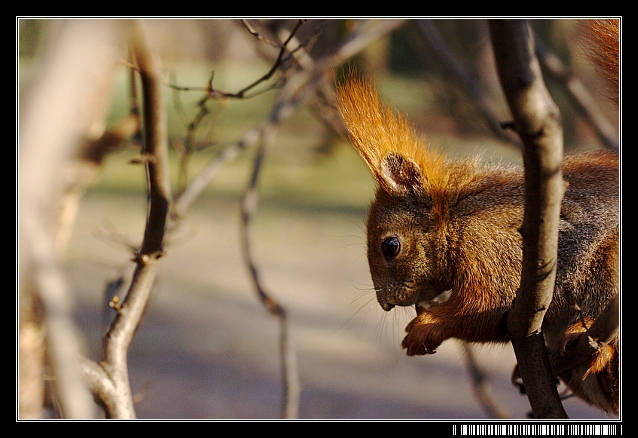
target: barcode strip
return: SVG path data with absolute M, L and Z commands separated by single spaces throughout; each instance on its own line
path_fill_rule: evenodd
M 616 424 L 512 424 L 453 424 L 453 435 L 457 436 L 470 435 L 557 435 L 572 436 L 595 435 L 622 435 L 621 430 L 619 430 Z

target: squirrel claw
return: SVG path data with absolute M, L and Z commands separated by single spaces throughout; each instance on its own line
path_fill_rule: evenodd
M 441 342 L 435 343 L 426 343 L 426 341 L 422 339 L 418 339 L 416 336 L 409 332 L 407 336 L 403 339 L 402 343 L 402 347 L 406 349 L 406 353 L 408 356 L 423 355 L 432 354 L 436 353 L 437 349 Z
M 402 342 L 402 346 L 406 351 L 406 355 L 411 356 L 433 354 L 437 352 L 436 348 L 428 348 L 424 343 L 414 344 L 410 343 L 407 336 Z

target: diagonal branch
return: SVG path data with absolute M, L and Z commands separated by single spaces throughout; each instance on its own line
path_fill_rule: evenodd
M 286 311 L 266 290 L 260 278 L 259 271 L 252 255 L 251 247 L 250 228 L 251 219 L 257 207 L 257 185 L 266 150 L 273 144 L 276 130 L 275 125 L 270 125 L 264 131 L 255 156 L 252 173 L 247 187 L 244 193 L 241 205 L 241 236 L 242 250 L 245 263 L 248 268 L 253 285 L 260 300 L 269 313 L 278 318 L 280 323 L 280 352 L 282 359 L 282 375 L 284 379 L 284 385 L 282 418 L 294 418 L 298 416 L 299 405 L 298 400 L 300 391 L 299 376 L 295 354 L 288 328 L 288 316 Z
M 464 351 L 468 368 L 472 382 L 475 395 L 478 401 L 490 418 L 506 419 L 512 417 L 509 413 L 495 402 L 490 386 L 486 381 L 487 380 L 485 372 L 481 369 L 476 359 L 472 346 L 466 342 L 462 342 L 462 346 Z
M 596 102 L 580 80 L 573 75 L 556 55 L 551 52 L 539 38 L 535 39 L 537 55 L 541 63 L 551 75 L 563 83 L 575 105 L 590 123 L 596 133 L 603 143 L 606 148 L 613 150 L 618 151 L 619 147 L 617 135 L 613 126 L 604 116 L 600 111 Z
M 365 20 L 359 25 L 344 40 L 343 44 L 332 53 L 312 63 L 306 70 L 298 72 L 291 84 L 287 84 L 281 93 L 290 96 L 288 102 L 280 98 L 265 121 L 248 131 L 238 140 L 228 145 L 205 166 L 184 191 L 174 201 L 171 215 L 176 219 L 184 215 L 188 209 L 210 182 L 222 165 L 236 158 L 239 153 L 258 142 L 269 125 L 275 121 L 282 122 L 295 112 L 297 107 L 304 103 L 306 98 L 302 99 L 292 99 L 301 89 L 308 88 L 314 90 L 323 84 L 323 74 L 338 66 L 365 48 L 372 42 L 397 28 L 403 24 L 403 20 Z M 304 95 L 309 97 L 311 93 Z
M 520 147 L 520 140 L 513 135 L 510 131 L 506 131 L 502 129 L 498 115 L 492 109 L 490 105 L 488 96 L 482 91 L 479 85 L 472 77 L 470 73 L 454 55 L 432 22 L 432 20 L 418 20 L 419 27 L 428 39 L 432 48 L 438 56 L 441 63 L 449 72 L 451 76 L 469 96 L 471 101 L 475 104 L 492 132 L 499 138 L 513 145 Z

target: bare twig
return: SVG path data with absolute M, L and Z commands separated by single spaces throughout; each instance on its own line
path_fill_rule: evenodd
M 222 165 L 236 158 L 240 152 L 259 141 L 270 123 L 283 121 L 294 112 L 297 107 L 303 103 L 305 98 L 311 96 L 313 93 L 306 93 L 304 99 L 290 99 L 287 103 L 280 98 L 267 119 L 247 132 L 237 141 L 223 148 L 191 182 L 187 188 L 178 196 L 173 204 L 172 217 L 177 218 L 182 216 L 210 182 Z M 303 88 L 315 89 L 323 83 L 323 74 L 330 71 L 366 47 L 372 42 L 395 29 L 403 24 L 403 20 L 364 21 L 345 38 L 343 44 L 331 54 L 314 62 L 311 69 L 298 72 L 292 85 L 288 83 L 281 93 L 293 97 Z
M 556 272 L 559 212 L 565 188 L 561 173 L 562 157 L 562 128 L 559 111 L 545 87 L 534 47 L 532 32 L 526 20 L 490 20 L 489 26 L 500 80 L 515 121 L 514 125 L 524 144 L 523 160 L 525 171 L 525 205 L 523 223 L 521 230 L 523 237 L 523 263 L 521 285 L 512 309 L 507 317 L 507 325 L 522 377 L 534 415 L 538 418 L 565 418 L 566 414 L 559 398 L 544 342 L 541 327 L 545 313 L 552 299 Z
M 261 90 L 249 95 L 245 94 L 259 85 L 267 81 L 280 69 L 285 58 L 286 53 L 290 52 L 288 45 L 302 25 L 304 24 L 305 20 L 299 20 L 285 41 L 278 46 L 280 49 L 277 57 L 273 63 L 269 71 L 247 86 L 236 92 L 229 92 L 213 88 L 214 71 L 212 74 L 206 87 L 187 87 L 174 84 L 168 84 L 169 87 L 179 91 L 205 91 L 206 95 L 199 103 L 200 108 L 204 102 L 210 98 L 220 99 L 224 98 L 233 99 L 241 99 L 250 98 L 269 90 L 280 86 L 281 80 L 276 82 L 275 84 L 268 88 Z
M 136 268 L 126 298 L 117 307 L 117 317 L 106 334 L 104 340 L 103 361 L 98 365 L 89 365 L 83 360 L 85 374 L 92 388 L 106 408 L 107 416 L 114 418 L 134 418 L 135 414 L 127 367 L 127 352 L 145 309 L 156 277 L 159 259 L 163 256 L 164 239 L 171 196 L 168 171 L 168 147 L 166 117 L 163 102 L 162 83 L 158 68 L 146 44 L 143 31 L 139 23 L 134 36 L 134 56 L 142 79 L 145 145 L 143 154 L 152 158 L 145 161 L 149 195 L 147 220 L 142 245 L 135 257 Z
M 248 31 L 248 32 L 260 41 L 265 42 L 265 43 L 277 48 L 279 48 L 282 46 L 280 44 L 270 40 L 270 39 L 266 38 L 259 32 L 245 19 L 241 19 L 240 22 L 244 28 L 245 27 Z
M 267 147 L 273 142 L 277 126 L 291 116 L 300 105 L 308 100 L 319 86 L 325 83 L 325 73 L 367 46 L 371 42 L 400 25 L 402 21 L 384 20 L 376 23 L 369 22 L 358 28 L 345 40 L 343 45 L 330 55 L 315 62 L 306 57 L 304 65 L 309 70 L 301 70 L 289 78 L 277 99 L 270 114 L 266 120 L 246 133 L 240 140 L 223 149 L 190 184 L 173 205 L 172 215 L 174 219 L 180 218 L 209 182 L 221 165 L 237 156 L 247 145 L 258 144 L 250 179 L 242 199 L 242 245 L 244 258 L 259 298 L 269 312 L 280 320 L 280 351 L 282 359 L 282 375 L 284 382 L 284 403 L 282 417 L 293 418 L 297 416 L 300 387 L 295 354 L 288 328 L 288 322 L 286 310 L 268 294 L 260 279 L 259 272 L 252 256 L 250 242 L 250 224 L 252 215 L 257 204 L 257 182 Z
M 276 58 L 268 72 L 254 82 L 237 92 L 227 92 L 213 88 L 214 71 L 212 72 L 206 87 L 187 87 L 169 83 L 169 87 L 176 91 L 204 91 L 205 95 L 197 103 L 199 111 L 188 125 L 184 148 L 181 158 L 180 173 L 180 184 L 178 184 L 178 194 L 185 190 L 187 173 L 186 166 L 192 154 L 195 150 L 195 133 L 210 113 L 208 102 L 212 99 L 248 99 L 282 86 L 285 82 L 286 73 L 278 80 L 271 85 L 251 94 L 246 92 L 267 81 L 279 70 L 284 70 L 285 59 L 294 51 L 289 48 L 290 42 L 295 39 L 295 35 L 306 20 L 299 20 L 286 39 L 281 43 L 276 44 L 262 37 L 246 20 L 241 20 L 242 24 L 259 40 L 275 46 L 280 49 Z
M 266 149 L 274 143 L 275 127 L 271 124 L 263 133 L 254 161 L 253 170 L 241 204 L 242 227 L 241 232 L 242 250 L 245 262 L 249 270 L 251 280 L 260 300 L 266 309 L 280 321 L 280 352 L 282 359 L 282 375 L 284 379 L 284 386 L 282 418 L 298 418 L 298 400 L 300 391 L 299 378 L 294 350 L 288 328 L 288 319 L 286 310 L 275 301 L 265 289 L 259 275 L 258 269 L 254 261 L 251 250 L 250 227 L 250 222 L 257 205 L 257 184 Z
M 473 350 L 470 344 L 466 342 L 462 342 L 469 372 L 472 380 L 474 392 L 477 399 L 490 418 L 498 418 L 500 419 L 511 418 L 511 415 L 501 408 L 495 401 L 486 377 L 485 373 L 480 367 L 477 361 Z
M 238 92 L 233 96 L 224 96 L 227 97 L 244 97 L 245 93 L 261 83 L 271 78 L 280 66 L 285 54 L 288 50 L 287 47 L 290 42 L 295 36 L 300 27 L 306 22 L 300 19 L 295 26 L 286 40 L 282 44 L 276 60 L 270 70 L 260 78 L 251 84 L 247 86 Z

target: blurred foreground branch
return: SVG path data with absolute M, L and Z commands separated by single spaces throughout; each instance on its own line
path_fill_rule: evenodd
M 74 153 L 86 140 L 93 124 L 104 114 L 107 105 L 111 82 L 127 32 L 126 23 L 115 20 L 64 20 L 57 22 L 43 58 L 37 69 L 38 75 L 29 90 L 20 99 L 19 157 L 20 165 L 18 189 L 20 193 L 19 226 L 19 248 L 20 366 L 20 417 L 40 416 L 43 402 L 42 395 L 22 393 L 28 388 L 43 387 L 33 382 L 44 378 L 44 354 L 37 351 L 44 349 L 45 344 L 25 346 L 24 342 L 46 342 L 46 362 L 50 365 L 61 416 L 67 418 L 92 418 L 95 414 L 94 404 L 78 366 L 77 358 L 80 351 L 78 334 L 72 318 L 73 298 L 60 261 L 60 245 L 56 237 L 60 231 L 59 204 L 67 181 L 60 181 Z

